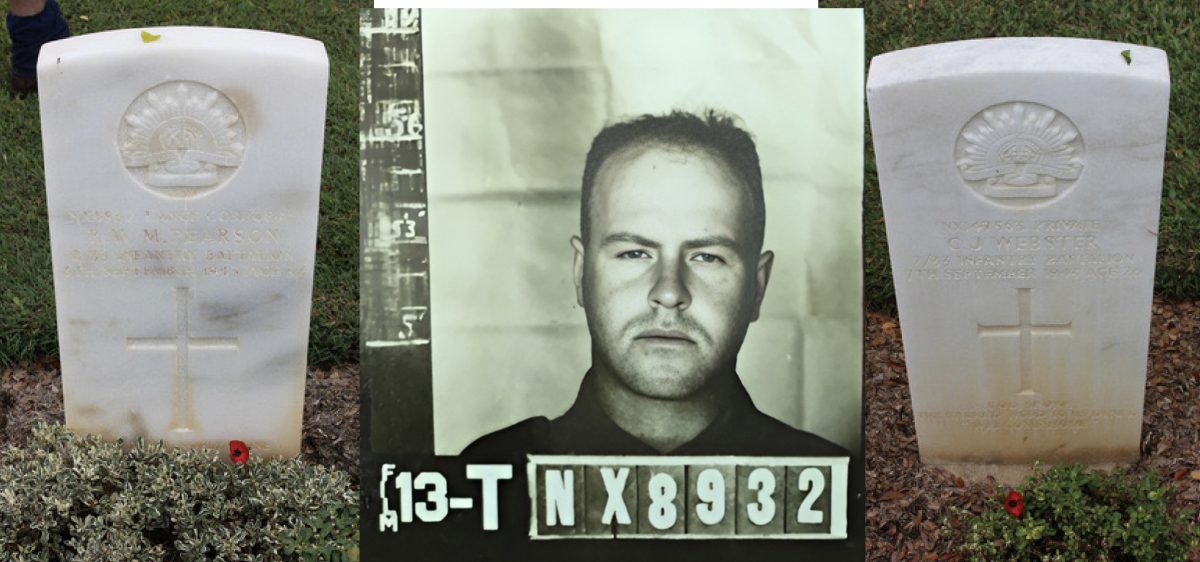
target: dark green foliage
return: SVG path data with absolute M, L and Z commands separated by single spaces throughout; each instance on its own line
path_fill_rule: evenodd
M 372 5 L 364 0 L 341 2 L 294 2 L 285 0 L 241 1 L 208 1 L 74 0 L 60 4 L 74 36 L 113 29 L 176 25 L 250 28 L 307 36 L 324 42 L 330 59 L 330 77 L 322 170 L 320 212 L 309 355 L 310 363 L 356 362 L 358 347 L 358 10 Z M 56 330 L 39 119 L 37 98 L 15 99 L 5 91 L 0 94 L 0 214 L 0 367 L 22 360 L 57 354 Z M 8 34 L 0 31 L 0 78 L 6 83 L 10 72 Z
M 104 442 L 94 436 L 78 437 L 59 425 L 37 425 L 26 447 L 10 446 L 0 452 L 0 561 L 21 560 L 52 562 L 62 560 L 113 562 L 275 560 L 354 561 L 358 555 L 358 498 L 346 473 L 295 460 L 251 460 L 245 465 L 233 465 L 211 450 L 180 450 L 140 442 L 126 452 L 119 443 Z
M 1016 489 L 1024 495 L 1024 513 L 1018 518 L 1004 510 L 1006 488 L 1000 488 L 983 514 L 965 516 L 958 541 L 967 560 L 995 562 L 1008 560 L 1165 562 L 1186 560 L 1189 550 L 1200 544 L 1190 509 L 1171 513 L 1167 503 L 1174 490 L 1162 484 L 1157 476 L 1150 474 L 1140 479 L 1121 471 L 1108 474 L 1091 471 L 1082 465 L 1059 465 L 1048 468 L 1040 467 Z M 947 527 L 946 532 L 956 532 Z

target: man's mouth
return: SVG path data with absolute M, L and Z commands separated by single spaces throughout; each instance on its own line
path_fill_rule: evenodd
M 646 343 L 676 345 L 695 344 L 696 342 L 684 332 L 673 330 L 652 329 L 640 333 L 634 338 Z

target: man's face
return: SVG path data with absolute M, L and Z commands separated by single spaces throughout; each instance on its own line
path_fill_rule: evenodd
M 754 241 L 750 240 L 751 200 L 748 191 L 722 160 L 705 151 L 652 145 L 625 148 L 610 156 L 598 171 L 592 191 L 590 233 L 587 245 L 575 237 L 575 277 L 578 301 L 585 309 L 593 344 L 593 361 L 599 361 L 629 389 L 645 396 L 667 399 L 686 399 L 719 374 L 732 372 L 749 324 L 757 317 L 773 258 L 769 251 L 758 256 Z

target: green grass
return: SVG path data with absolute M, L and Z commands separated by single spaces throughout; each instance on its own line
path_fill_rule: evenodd
M 1200 298 L 1200 102 L 1200 10 L 1194 2 L 1129 2 L 1125 0 L 1082 1 L 1054 0 L 899 1 L 875 0 L 865 3 L 866 53 L 869 58 L 884 52 L 927 44 L 974 38 L 1010 36 L 1057 36 L 1093 38 L 1147 45 L 1166 51 L 1172 73 L 1171 97 L 1156 274 L 1156 293 L 1171 299 Z M 894 310 L 894 295 L 870 132 L 866 137 L 864 216 L 865 295 L 868 307 L 878 310 Z M 861 6 L 862 1 L 822 1 L 822 7 Z
M 125 28 L 178 25 L 250 28 L 305 36 L 324 41 L 330 60 L 330 80 L 322 170 L 320 212 L 309 352 L 310 363 L 333 363 L 357 361 L 358 345 L 358 8 L 370 7 L 370 1 L 296 2 L 286 0 L 224 1 L 173 0 L 156 2 L 125 0 L 71 0 L 61 3 L 73 35 Z M 57 355 L 54 303 L 37 98 L 15 99 L 5 92 L 0 94 L 0 367 L 27 359 Z M 0 74 L 6 83 L 10 73 L 9 40 L 6 32 L 0 34 Z

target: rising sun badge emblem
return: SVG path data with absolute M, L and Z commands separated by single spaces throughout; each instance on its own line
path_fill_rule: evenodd
M 131 174 L 149 189 L 168 196 L 190 197 L 218 187 L 233 174 L 243 161 L 245 128 L 236 107 L 224 94 L 204 84 L 187 81 L 176 81 L 161 84 L 148 90 L 135 99 L 122 118 L 119 133 L 119 144 L 122 161 Z
M 1026 202 L 1031 203 L 1057 196 L 1075 183 L 1083 169 L 1083 141 L 1076 126 L 1061 113 L 1044 105 L 1030 102 L 1010 102 L 992 106 L 975 115 L 962 129 L 956 145 L 956 165 L 964 181 L 986 198 L 1014 203 Z

